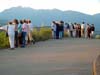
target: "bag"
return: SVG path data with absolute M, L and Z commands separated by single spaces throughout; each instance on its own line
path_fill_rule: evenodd
M 8 37 L 8 32 L 6 32 L 6 37 Z
M 6 37 L 8 37 L 8 25 L 7 28 Z

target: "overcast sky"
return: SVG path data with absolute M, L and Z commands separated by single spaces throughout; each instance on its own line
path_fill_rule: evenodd
M 82 12 L 88 14 L 93 14 L 100 13 L 100 0 L 0 0 L 0 12 L 6 9 L 8 9 L 12 7 L 22 6 L 25 7 L 30 7 L 36 9 L 54 9 L 54 8 L 62 10 L 70 10 Z

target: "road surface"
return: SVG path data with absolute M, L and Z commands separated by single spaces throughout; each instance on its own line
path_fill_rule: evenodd
M 100 53 L 100 40 L 92 39 L 77 39 L 67 38 L 69 39 L 57 40 L 50 40 L 42 42 L 39 42 L 34 45 L 29 46 L 26 48 L 20 48 L 13 50 L 4 49 L 6 50 L 0 50 L 0 75 L 92 75 L 92 63 L 95 59 Z

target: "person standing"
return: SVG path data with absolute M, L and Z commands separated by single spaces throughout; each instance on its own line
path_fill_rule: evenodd
M 28 20 L 29 31 L 28 35 L 29 39 L 29 42 L 35 44 L 35 40 L 34 42 L 32 35 L 33 31 L 33 27 L 34 29 L 32 22 L 31 24 L 31 20 Z
M 73 37 L 73 25 L 74 24 L 70 23 L 70 37 Z
M 81 26 L 82 25 L 78 24 L 78 37 L 81 38 Z
M 85 24 L 86 23 L 82 22 L 81 27 L 81 36 L 84 37 L 85 35 Z
M 59 26 L 60 23 L 58 21 L 53 23 L 56 25 L 56 39 L 59 39 L 59 34 L 60 24 Z
M 92 24 L 91 29 L 91 38 L 93 38 L 95 29 L 94 24 Z
M 26 41 L 26 45 L 29 45 L 30 44 L 29 33 L 30 35 L 30 30 L 28 22 L 28 20 L 26 20 L 26 26 L 27 24 L 26 31 L 27 29 L 26 33 L 27 31 L 25 39 Z
M 22 44 L 22 25 L 23 23 L 21 19 L 20 22 L 18 25 L 18 45 L 21 46 Z
M 76 25 L 78 24 L 74 23 L 73 28 L 73 35 L 74 39 L 76 36 Z
M 14 45 L 15 33 L 15 26 L 11 23 L 13 22 L 9 22 L 8 25 L 8 29 L 7 29 L 9 40 L 11 50 L 12 50 L 16 47 Z
M 52 33 L 52 38 L 55 39 L 56 39 L 56 28 L 55 21 L 52 21 L 51 27 Z
M 65 23 L 66 27 L 65 25 L 65 29 L 67 33 L 68 37 L 70 37 L 70 28 L 69 23 Z
M 17 49 L 18 45 L 18 25 L 19 23 L 17 19 L 15 19 L 14 18 L 13 23 L 15 26 L 15 46 Z
M 90 38 L 91 36 L 90 37 L 91 31 L 91 27 L 88 23 L 87 25 L 87 37 Z
M 22 48 L 24 48 L 26 44 L 26 40 L 28 29 L 27 21 L 25 20 L 23 20 L 22 31 Z
M 64 22 L 62 21 L 60 21 L 59 26 L 59 38 L 62 39 L 64 34 L 63 35 L 64 31 Z
M 89 37 L 88 36 L 88 29 L 87 31 L 88 27 L 89 24 L 87 22 L 85 29 L 85 38 Z

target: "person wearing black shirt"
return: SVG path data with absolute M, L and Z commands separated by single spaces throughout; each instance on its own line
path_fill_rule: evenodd
M 94 24 L 92 24 L 91 29 L 91 38 L 93 38 L 95 29 Z

